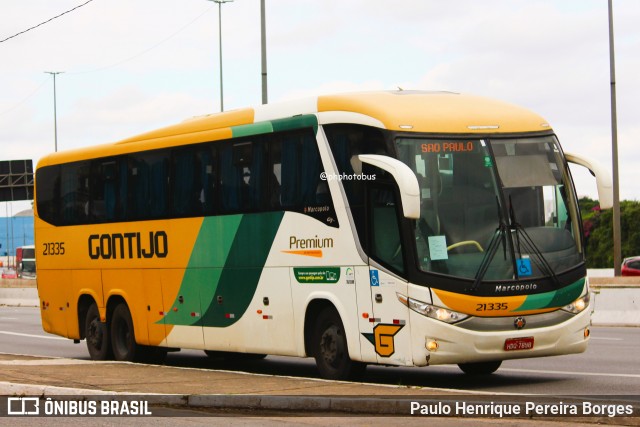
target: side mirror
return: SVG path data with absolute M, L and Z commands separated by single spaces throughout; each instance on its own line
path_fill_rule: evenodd
M 416 175 L 406 164 L 396 159 L 387 156 L 379 155 L 358 155 L 358 159 L 362 162 L 375 166 L 391 174 L 395 180 L 399 188 L 400 192 L 403 214 L 406 218 L 417 219 L 420 217 L 420 190 Z
M 608 209 L 613 207 L 613 185 L 610 172 L 596 162 L 572 153 L 565 152 L 565 157 L 568 162 L 580 165 L 587 168 L 595 177 L 598 191 L 598 197 L 601 209 Z

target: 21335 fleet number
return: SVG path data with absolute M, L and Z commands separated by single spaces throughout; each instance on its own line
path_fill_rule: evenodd
M 506 303 L 483 303 L 479 304 L 476 304 L 476 311 L 492 311 L 507 310 L 508 308 L 508 304 Z
M 64 242 L 53 242 L 49 243 L 43 243 L 43 251 L 42 255 L 44 256 L 63 255 L 65 254 Z

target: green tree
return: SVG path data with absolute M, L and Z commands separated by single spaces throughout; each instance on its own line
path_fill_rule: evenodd
M 614 263 L 613 256 L 613 215 L 611 209 L 600 211 L 598 202 L 586 197 L 579 199 L 579 204 L 582 216 L 586 242 L 587 268 L 612 268 Z M 623 258 L 631 256 L 640 255 L 640 202 L 634 201 L 622 201 L 620 205 L 621 217 L 621 249 Z

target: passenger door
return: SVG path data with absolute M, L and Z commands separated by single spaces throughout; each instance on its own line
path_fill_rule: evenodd
M 368 338 L 374 346 L 379 363 L 398 365 L 412 365 L 410 340 L 410 332 L 408 307 L 400 302 L 397 294 L 407 295 L 407 282 L 399 276 L 405 271 L 405 250 L 400 229 L 400 208 L 396 202 L 397 198 L 393 186 L 375 183 L 369 186 L 367 193 L 367 205 L 369 229 L 369 248 L 370 258 L 369 279 L 373 311 L 373 330 Z

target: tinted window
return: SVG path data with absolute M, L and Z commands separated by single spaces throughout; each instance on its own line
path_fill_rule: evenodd
M 57 225 L 126 221 L 279 210 L 289 210 L 308 214 L 332 226 L 338 225 L 326 182 L 320 179 L 323 168 L 313 132 L 306 130 L 258 136 L 252 138 L 192 145 L 72 163 L 63 166 L 43 167 L 37 171 L 38 188 L 37 201 L 39 214 L 42 219 Z

